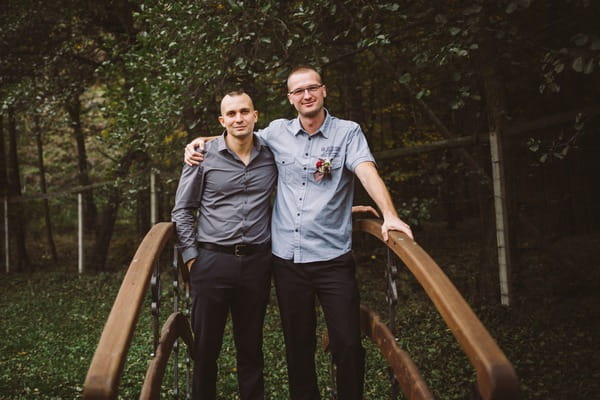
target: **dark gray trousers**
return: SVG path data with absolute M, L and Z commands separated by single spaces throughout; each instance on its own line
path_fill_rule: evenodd
M 355 277 L 355 264 L 351 252 L 331 260 L 300 264 L 273 256 L 273 269 L 285 340 L 291 400 L 315 400 L 320 399 L 314 360 L 316 348 L 316 322 L 315 295 L 319 299 L 324 315 L 330 339 L 330 350 L 337 369 L 337 379 L 338 400 L 362 400 L 364 378 L 365 352 L 361 344 L 360 325 L 360 299 Z
M 192 302 L 192 328 L 195 336 L 194 345 L 195 353 L 192 394 L 194 400 L 216 400 L 217 361 L 221 348 L 228 313 L 231 312 L 236 354 L 239 389 L 241 400 L 264 400 L 264 386 L 263 371 L 264 363 L 262 350 L 264 317 L 269 297 L 271 274 L 271 263 L 272 257 L 269 249 L 253 255 L 239 256 L 208 250 L 200 249 L 199 257 L 193 265 L 190 272 L 190 278 Z

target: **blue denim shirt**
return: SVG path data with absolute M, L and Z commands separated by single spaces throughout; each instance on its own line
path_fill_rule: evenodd
M 329 260 L 349 252 L 352 245 L 352 217 L 351 212 L 354 190 L 354 169 L 362 162 L 374 161 L 363 132 L 357 123 L 332 117 L 327 111 L 326 119 L 318 132 L 310 136 L 302 128 L 298 118 L 290 120 L 280 119 L 271 122 L 269 126 L 257 133 L 266 143 L 274 155 L 278 171 L 278 178 L 276 196 L 272 219 L 272 253 L 278 257 L 300 263 L 304 263 Z M 329 159 L 331 163 L 331 174 L 318 182 L 314 178 L 318 159 Z

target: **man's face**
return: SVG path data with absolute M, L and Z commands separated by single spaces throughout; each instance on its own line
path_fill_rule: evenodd
M 251 98 L 246 94 L 232 96 L 227 94 L 221 101 L 221 115 L 218 119 L 221 124 L 226 130 L 228 135 L 235 137 L 242 138 L 253 134 L 254 126 L 257 121 L 258 113 L 254 108 Z
M 288 98 L 290 102 L 295 108 L 300 116 L 313 117 L 317 115 L 322 111 L 324 104 L 324 100 L 326 96 L 326 88 L 321 82 L 319 75 L 315 71 L 309 70 L 303 70 L 295 73 L 288 78 Z

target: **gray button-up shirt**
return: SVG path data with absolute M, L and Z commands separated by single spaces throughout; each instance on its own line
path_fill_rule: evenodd
M 291 120 L 279 119 L 270 123 L 268 127 L 257 133 L 267 144 L 275 156 L 278 172 L 278 185 L 272 220 L 272 253 L 279 257 L 301 263 L 329 260 L 351 251 L 352 241 L 352 220 L 351 211 L 354 189 L 354 169 L 362 162 L 374 161 L 363 132 L 357 123 L 332 117 L 327 111 L 326 119 L 318 132 L 310 136 L 302 128 L 298 118 Z M 314 177 L 318 159 L 328 159 L 332 162 L 331 175 L 317 182 Z
M 224 134 L 216 139 L 207 143 L 204 161 L 198 166 L 184 165 L 176 195 L 175 205 L 172 211 L 172 221 L 176 224 L 177 246 L 184 262 L 197 257 L 198 253 L 195 241 L 203 241 L 222 245 L 243 244 L 261 244 L 270 241 L 270 198 L 276 179 L 277 174 L 272 153 L 260 138 L 255 135 L 250 160 L 247 166 L 225 145 Z

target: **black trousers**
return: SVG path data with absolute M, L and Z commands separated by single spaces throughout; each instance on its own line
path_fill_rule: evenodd
M 264 400 L 263 357 L 262 347 L 263 337 L 263 326 L 266 308 L 269 298 L 272 256 L 269 248 L 254 255 L 239 256 L 208 250 L 200 249 L 198 258 L 191 268 L 190 279 L 192 302 L 192 327 L 195 335 L 194 344 L 195 353 L 192 394 L 194 400 L 216 400 L 217 360 L 221 349 L 224 329 L 229 311 L 231 311 L 236 354 L 238 381 L 241 400 Z
M 277 295 L 285 338 L 290 394 L 292 400 L 313 400 L 320 399 L 314 360 L 316 348 L 316 321 L 315 296 L 317 296 L 323 310 L 330 340 L 330 350 L 337 368 L 337 387 L 339 400 L 363 400 L 365 352 L 361 344 L 360 325 L 360 299 L 355 277 L 355 264 L 351 252 L 332 260 L 301 264 L 279 258 L 274 256 L 273 266 Z

